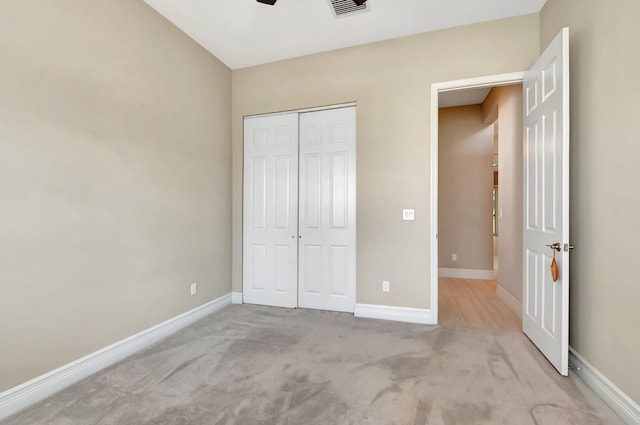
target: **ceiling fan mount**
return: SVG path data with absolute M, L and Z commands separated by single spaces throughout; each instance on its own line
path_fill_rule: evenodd
M 275 5 L 275 4 L 277 0 L 257 0 L 257 2 L 269 5 Z M 364 4 L 367 0 L 353 0 L 354 3 L 358 6 L 360 6 Z

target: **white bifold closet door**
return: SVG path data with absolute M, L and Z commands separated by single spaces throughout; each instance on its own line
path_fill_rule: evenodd
M 355 180 L 355 107 L 304 113 L 300 115 L 299 232 L 299 293 L 298 298 L 300 307 L 349 312 L 354 312 L 355 302 L 356 260 L 355 253 L 356 239 Z
M 297 307 L 298 215 L 298 114 L 287 114 L 244 119 L 244 173 L 243 246 L 243 302 L 291 308 Z
M 355 106 L 328 110 L 246 118 L 244 129 L 244 165 L 243 288 L 244 302 L 285 307 L 301 307 L 350 312 L 354 312 L 356 281 L 356 217 Z

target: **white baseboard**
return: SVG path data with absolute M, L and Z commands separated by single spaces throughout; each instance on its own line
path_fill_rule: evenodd
M 509 292 L 505 289 L 502 286 L 498 285 L 496 294 L 498 298 L 502 301 L 508 306 L 522 319 L 523 303 L 515 297 Z
M 0 420 L 6 418 L 35 403 L 40 401 L 81 380 L 145 348 L 206 316 L 218 311 L 231 303 L 232 297 L 230 293 L 226 295 L 178 316 L 136 334 L 106 347 L 15 387 L 0 393 Z
M 451 268 L 439 268 L 438 271 L 439 277 L 471 279 L 493 280 L 496 278 L 494 270 L 467 269 Z
M 232 292 L 231 297 L 232 295 L 232 304 L 243 304 L 243 293 L 241 292 Z
M 356 304 L 354 314 L 355 317 L 388 320 L 424 324 L 435 324 L 430 310 L 413 308 L 364 304 Z
M 624 420 L 624 422 L 630 425 L 640 425 L 640 405 L 634 401 L 593 366 L 572 347 L 569 347 L 569 363 L 573 372 L 578 376 Z

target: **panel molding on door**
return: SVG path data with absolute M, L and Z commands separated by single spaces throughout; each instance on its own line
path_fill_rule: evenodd
M 297 307 L 297 268 L 298 254 L 297 250 L 298 188 L 298 113 L 246 118 L 244 122 L 244 172 L 243 211 L 243 300 L 247 303 L 293 308 Z
M 356 278 L 356 107 L 348 107 L 300 114 L 300 166 L 299 183 L 300 187 L 299 248 L 299 293 L 298 298 L 300 307 L 349 312 L 353 312 L 355 307 Z

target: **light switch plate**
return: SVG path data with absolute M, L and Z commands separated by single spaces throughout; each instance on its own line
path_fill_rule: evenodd
M 406 221 L 411 221 L 415 220 L 415 216 L 414 209 L 404 209 L 403 212 L 403 220 Z

